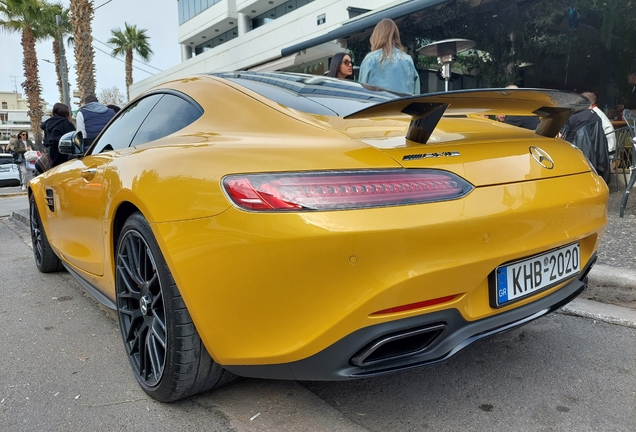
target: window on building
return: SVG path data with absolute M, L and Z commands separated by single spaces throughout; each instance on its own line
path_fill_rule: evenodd
M 8 120 L 8 114 L 6 113 L 0 113 L 0 121 L 3 122 L 7 122 Z
M 315 0 L 290 0 L 276 7 L 271 9 L 260 15 L 256 17 L 251 20 L 251 28 L 254 29 L 266 24 L 309 3 L 313 2 Z
M 203 12 L 217 3 L 218 3 L 222 0 L 178 0 L 178 21 L 180 25 L 193 18 L 199 14 Z
M 3 101 L 2 104 L 2 109 L 8 109 L 8 103 L 5 101 Z
M 194 48 L 195 55 L 198 55 L 213 48 L 237 37 L 238 35 L 238 28 L 235 27 L 215 37 L 210 39 Z

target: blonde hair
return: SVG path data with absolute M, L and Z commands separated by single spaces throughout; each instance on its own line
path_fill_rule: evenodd
M 384 61 L 387 57 L 391 55 L 393 46 L 401 51 L 405 51 L 400 39 L 399 29 L 392 19 L 384 18 L 376 25 L 370 38 L 371 50 L 375 51 L 379 49 L 383 50 L 381 61 Z

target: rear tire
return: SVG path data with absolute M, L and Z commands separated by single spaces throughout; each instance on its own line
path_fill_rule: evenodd
M 60 260 L 51 247 L 46 234 L 44 230 L 35 199 L 32 194 L 29 200 L 30 208 L 30 228 L 35 262 L 37 267 L 40 272 L 45 273 L 55 272 L 61 270 L 63 266 Z
M 116 252 L 116 277 L 115 282 L 119 322 L 127 355 L 137 381 L 145 392 L 157 401 L 168 402 L 190 396 L 222 385 L 233 379 L 234 375 L 225 370 L 210 357 L 200 338 L 148 223 L 140 213 L 135 213 L 126 220 L 119 237 Z

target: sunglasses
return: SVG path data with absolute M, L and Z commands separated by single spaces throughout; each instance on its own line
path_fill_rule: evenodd
M 349 65 L 353 66 L 354 64 L 355 63 L 351 60 L 343 60 L 342 63 L 343 64 L 346 66 L 350 66 Z
M 25 133 L 21 133 L 23 134 L 20 134 L 20 136 L 27 136 L 29 135 Z

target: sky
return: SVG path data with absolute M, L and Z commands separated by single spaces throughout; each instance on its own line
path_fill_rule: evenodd
M 124 23 L 146 29 L 150 46 L 154 53 L 149 62 L 133 61 L 133 82 L 137 82 L 180 63 L 181 53 L 177 38 L 178 21 L 177 8 L 177 0 L 94 0 L 95 13 L 92 25 L 95 67 L 96 71 L 96 92 L 98 96 L 102 89 L 116 86 L 124 97 L 126 93 L 125 80 L 125 67 L 123 56 L 116 58 L 110 56 L 111 49 L 105 43 L 111 36 L 111 30 L 115 28 L 124 28 Z M 20 85 L 24 80 L 22 60 L 23 56 L 19 33 L 8 33 L 3 30 L 0 34 L 0 53 L 2 60 L 0 67 L 0 91 L 12 91 L 16 90 L 24 96 L 24 91 Z M 42 98 L 49 104 L 49 108 L 59 100 L 59 94 L 54 64 L 43 60 L 55 61 L 52 49 L 52 39 L 37 44 L 36 48 L 39 61 L 39 74 L 42 90 Z M 71 92 L 77 90 L 73 49 L 66 46 L 66 55 L 69 66 L 69 81 L 71 85 Z M 59 0 L 65 7 L 69 7 L 70 0 Z

